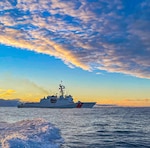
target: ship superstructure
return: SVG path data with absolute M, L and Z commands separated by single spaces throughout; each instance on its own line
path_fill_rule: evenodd
M 40 102 L 32 102 L 20 103 L 18 106 L 18 108 L 91 108 L 97 103 L 95 102 L 81 102 L 79 101 L 75 103 L 72 96 L 70 95 L 66 95 L 64 94 L 65 86 L 61 84 L 59 84 L 59 88 L 60 96 L 54 95 L 48 96 L 41 99 Z

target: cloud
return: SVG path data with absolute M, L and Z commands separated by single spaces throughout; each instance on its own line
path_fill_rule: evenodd
M 12 94 L 16 93 L 16 91 L 12 89 L 6 89 L 8 90 L 0 89 L 0 97 L 8 97 L 9 95 L 9 98 Z
M 125 99 L 121 101 L 120 100 L 120 105 L 127 106 L 140 106 L 138 107 L 142 106 L 143 108 L 143 106 L 147 107 L 145 106 L 149 107 L 150 103 L 150 99 L 149 98 L 143 99 L 145 98 L 141 99 Z
M 149 58 L 150 54 L 150 20 L 149 16 L 150 12 L 150 5 L 149 0 L 139 1 L 128 1 L 130 0 L 123 1 L 117 0 L 113 1 L 109 0 L 85 0 L 81 1 L 77 0 L 71 1 L 61 0 L 32 0 L 28 1 L 22 0 L 15 0 L 13 1 L 8 0 L 0 2 L 0 43 L 18 47 L 25 50 L 31 50 L 35 52 L 47 54 L 61 59 L 71 68 L 75 66 L 90 71 L 99 70 L 99 73 L 104 70 L 108 72 L 113 72 L 122 73 L 143 78 L 150 78 L 150 62 Z
M 35 102 L 36 101 L 40 101 L 38 100 L 44 96 L 49 95 L 49 91 L 43 87 L 38 85 L 34 82 L 29 80 L 30 79 L 25 79 L 6 74 L 5 74 L 4 78 L 1 80 L 0 81 L 0 98 L 8 99 L 12 99 L 19 98 L 20 100 L 27 101 L 32 101 L 34 97 Z M 1 84 L 2 84 L 4 85 L 1 86 Z M 14 89 L 9 89 L 12 88 Z
M 130 101 L 133 102 L 131 101 L 144 102 L 150 102 L 150 99 L 141 99 L 143 100 L 139 99 L 127 99 L 123 101 Z

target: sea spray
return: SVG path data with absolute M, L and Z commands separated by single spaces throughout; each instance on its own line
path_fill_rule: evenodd
M 10 123 L 1 122 L 0 125 L 1 125 L 0 130 L 0 134 L 1 132 L 0 138 L 1 148 L 35 148 L 33 147 L 40 148 L 51 148 L 49 147 L 58 148 L 63 143 L 63 139 L 60 135 L 60 130 L 50 123 L 46 121 L 43 119 L 35 119 L 33 120 L 25 120 L 14 123 Z

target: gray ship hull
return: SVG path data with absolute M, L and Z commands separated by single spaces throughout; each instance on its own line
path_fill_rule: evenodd
M 97 103 L 93 102 L 84 102 L 80 104 L 79 103 L 75 103 L 66 105 L 53 105 L 55 104 L 51 105 L 50 104 L 48 105 L 43 105 L 39 103 L 28 103 L 20 104 L 19 103 L 18 108 L 91 108 Z

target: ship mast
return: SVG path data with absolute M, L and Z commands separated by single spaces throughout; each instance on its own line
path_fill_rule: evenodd
M 60 96 L 64 97 L 64 92 L 65 86 L 61 84 L 59 85 L 60 95 Z M 62 81 L 61 82 L 62 84 Z

